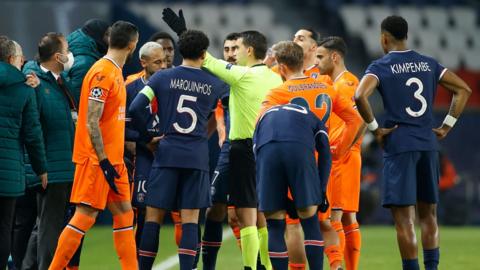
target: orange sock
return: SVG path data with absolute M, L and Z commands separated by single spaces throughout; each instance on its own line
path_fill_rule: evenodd
M 138 265 L 136 253 L 136 248 L 133 227 L 133 219 L 134 215 L 132 210 L 127 212 L 113 216 L 113 236 L 114 244 L 117 254 L 119 258 L 122 269 L 137 269 Z
M 92 227 L 95 222 L 94 218 L 81 213 L 77 210 L 69 223 L 64 229 L 60 235 L 54 257 L 50 266 L 48 270 L 63 270 L 67 265 L 71 258 L 74 254 L 80 244 L 82 238 L 86 231 L 87 231 Z
M 345 265 L 347 270 L 357 270 L 358 268 L 360 255 L 361 243 L 361 235 L 358 223 L 354 223 L 344 227 L 345 231 L 346 243 L 344 255 L 345 257 Z
M 237 241 L 237 244 L 241 250 L 241 243 L 240 228 L 237 226 L 231 226 L 232 231 Z
M 289 262 L 289 270 L 305 270 L 305 266 L 307 266 L 303 263 L 293 263 Z
M 332 221 L 331 224 L 333 228 L 337 233 L 339 240 L 340 244 L 340 248 L 342 252 L 344 252 L 345 244 L 345 235 L 343 226 L 341 222 L 339 221 Z
M 331 267 L 335 265 L 336 267 L 336 265 L 340 266 L 342 262 L 343 258 L 342 257 L 342 253 L 339 245 L 331 245 L 327 247 L 325 247 L 324 252 L 327 256 L 329 261 L 329 264 Z
M 182 235 L 182 226 L 180 213 L 175 211 L 176 212 L 172 211 L 171 214 L 172 219 L 174 223 L 174 227 L 175 239 L 176 245 L 179 246 Z
M 79 270 L 79 266 L 68 266 L 67 265 L 66 270 Z

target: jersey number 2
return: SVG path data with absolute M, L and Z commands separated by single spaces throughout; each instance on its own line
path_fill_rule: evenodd
M 413 111 L 409 106 L 405 109 L 408 114 L 413 117 L 419 117 L 423 115 L 426 111 L 427 107 L 427 102 L 425 98 L 421 95 L 423 91 L 423 84 L 421 80 L 415 77 L 411 77 L 413 78 L 408 79 L 406 83 L 406 86 L 412 86 L 410 85 L 415 84 L 417 85 L 417 89 L 414 93 L 414 98 L 421 102 L 421 106 L 420 110 L 416 111 Z
M 177 132 L 185 134 L 187 134 L 191 132 L 195 129 L 197 122 L 197 116 L 194 110 L 188 107 L 184 106 L 184 101 L 187 101 L 196 102 L 197 98 L 198 97 L 186 95 L 181 95 L 178 102 L 177 107 L 177 112 L 180 113 L 186 113 L 190 115 L 192 119 L 192 122 L 190 126 L 185 128 L 181 127 L 176 121 L 173 125 L 173 126 Z
M 330 96 L 326 94 L 322 93 L 317 96 L 315 100 L 315 109 L 321 109 L 325 106 L 325 113 L 323 117 L 322 116 L 321 121 L 325 123 L 329 118 L 331 113 L 332 102 Z M 290 102 L 290 103 L 302 106 L 310 110 L 309 105 L 306 99 L 302 97 L 294 97 Z

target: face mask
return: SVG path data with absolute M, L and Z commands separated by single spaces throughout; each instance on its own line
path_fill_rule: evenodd
M 74 57 L 72 52 L 69 52 L 67 55 L 67 57 L 68 59 L 66 63 L 60 62 L 63 64 L 64 70 L 64 71 L 68 72 L 70 70 L 74 63 Z

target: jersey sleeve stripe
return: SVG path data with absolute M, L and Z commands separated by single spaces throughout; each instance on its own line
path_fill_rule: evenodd
M 327 138 L 329 138 L 328 133 L 326 131 L 322 130 L 318 131 L 315 135 L 315 137 L 320 134 L 324 134 Z
M 104 100 L 92 97 L 90 97 L 87 99 L 97 101 L 98 102 L 105 103 L 105 101 Z
M 376 78 L 378 82 L 379 84 L 380 82 L 379 77 L 376 75 L 372 73 L 366 73 L 365 76 L 372 76 Z
M 444 68 L 441 73 L 438 79 L 438 81 L 440 81 L 448 69 L 446 68 Z
M 150 86 L 146 85 L 148 86 L 146 86 L 139 92 L 145 95 L 149 100 L 149 101 L 153 101 L 152 100 L 155 96 L 155 94 L 153 90 Z

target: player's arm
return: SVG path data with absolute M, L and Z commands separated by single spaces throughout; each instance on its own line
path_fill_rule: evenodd
M 231 64 L 223 60 L 218 59 L 214 57 L 209 53 L 207 51 L 206 57 L 203 63 L 203 67 L 207 69 L 216 76 L 226 83 L 231 86 L 236 84 L 246 73 L 248 71 L 248 67 L 245 67 Z
M 103 141 L 101 130 L 99 124 L 100 119 L 103 113 L 104 107 L 104 102 L 99 101 L 90 99 L 88 101 L 87 125 L 87 128 L 92 145 L 97 155 L 99 162 L 108 158 L 104 150 L 104 146 Z
M 318 153 L 318 157 L 317 162 L 319 177 L 322 190 L 322 202 L 319 206 L 319 210 L 322 212 L 327 212 L 329 205 L 328 200 L 326 194 L 327 186 L 331 169 L 332 157 L 330 152 L 330 148 L 328 134 L 326 129 L 323 123 L 317 119 L 318 123 L 318 127 L 315 136 L 315 146 Z
M 339 94 L 337 94 L 332 110 L 336 114 L 344 121 L 346 126 L 343 130 L 338 144 L 332 147 L 332 153 L 334 158 L 337 159 L 345 154 L 351 147 L 360 136 L 361 138 L 361 127 L 363 123 L 362 119 L 358 113 L 352 105 L 346 98 Z
M 450 107 L 449 112 L 441 126 L 438 128 L 433 129 L 433 130 L 439 139 L 443 139 L 454 125 L 456 121 L 463 111 L 470 96 L 472 91 L 468 85 L 459 77 L 454 73 L 448 70 L 446 70 L 444 74 L 440 80 L 440 84 L 446 89 L 453 94 L 453 96 Z
M 289 100 L 282 93 L 282 89 L 276 88 L 271 90 L 267 93 L 267 94 L 264 100 L 261 105 L 257 118 L 257 122 L 267 110 L 274 106 L 288 104 Z
M 383 146 L 383 137 L 391 133 L 397 126 L 392 127 L 394 128 L 379 128 L 377 121 L 376 121 L 370 104 L 368 100 L 369 96 L 371 96 L 378 85 L 379 81 L 377 76 L 372 74 L 366 74 L 361 80 L 357 89 L 355 93 L 355 100 L 357 107 L 358 111 L 363 119 L 367 125 L 368 129 L 373 132 L 378 142 Z
M 215 110 L 215 117 L 214 117 L 216 125 L 216 129 L 218 134 L 219 140 L 219 146 L 221 147 L 226 138 L 226 128 L 224 116 L 224 111 L 221 100 L 219 99 L 217 106 Z
M 147 128 L 148 118 L 144 112 L 146 107 L 148 106 L 155 96 L 153 89 L 147 85 L 138 93 L 132 102 L 128 111 L 131 118 L 132 123 L 135 125 L 134 128 L 144 135 L 148 134 Z M 151 136 L 146 136 L 150 139 L 151 139 Z M 149 140 L 146 141 L 149 142 Z M 144 136 L 139 136 L 142 137 Z

